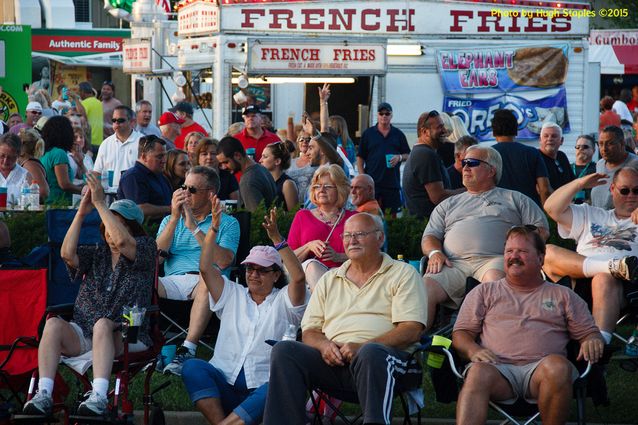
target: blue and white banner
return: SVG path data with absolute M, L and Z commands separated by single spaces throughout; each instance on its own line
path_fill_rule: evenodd
M 568 66 L 568 45 L 559 45 L 557 46 L 545 46 L 523 47 L 497 46 L 485 49 L 459 50 L 441 50 L 437 52 L 437 63 L 445 93 L 457 94 L 462 93 L 504 93 L 545 89 L 559 86 L 565 82 Z
M 486 99 L 467 98 L 462 96 L 444 96 L 443 111 L 451 115 L 458 115 L 464 123 L 469 133 L 480 141 L 487 141 L 494 140 L 491 128 L 491 121 L 496 110 L 504 108 L 512 110 L 518 119 L 518 139 L 538 139 L 543 122 L 553 121 L 562 127 L 564 133 L 568 133 L 570 129 L 567 108 L 566 92 L 564 87 L 560 87 L 556 94 L 533 100 L 526 99 L 522 97 L 509 94 Z

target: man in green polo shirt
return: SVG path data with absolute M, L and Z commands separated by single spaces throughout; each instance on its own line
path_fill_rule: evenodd
M 91 143 L 97 152 L 97 148 L 101 144 L 104 138 L 103 133 L 103 111 L 102 102 L 96 98 L 92 87 L 89 82 L 83 82 L 79 84 L 79 92 L 82 105 L 86 112 L 86 117 L 91 129 Z

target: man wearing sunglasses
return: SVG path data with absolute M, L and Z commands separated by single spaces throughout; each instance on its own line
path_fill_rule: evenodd
M 596 142 L 592 136 L 587 134 L 584 134 L 577 137 L 575 148 L 575 162 L 571 164 L 572 170 L 576 178 L 579 178 L 596 172 L 596 163 L 592 159 L 595 153 Z M 575 203 L 580 204 L 584 202 L 591 203 L 591 189 L 587 189 L 578 192 L 573 199 Z
M 170 213 L 171 207 L 172 190 L 169 182 L 163 173 L 167 159 L 166 141 L 150 134 L 139 139 L 138 158 L 134 166 L 125 172 L 121 179 L 117 194 L 117 199 L 130 199 L 138 205 L 151 223 L 159 223 L 160 219 Z
M 447 198 L 465 190 L 464 188 L 451 191 L 449 176 L 446 168 L 436 150 L 445 143 L 447 133 L 442 119 L 438 112 L 434 110 L 420 114 L 417 124 L 417 133 L 418 139 L 406 163 L 403 175 L 403 187 L 406 197 L 406 207 L 410 213 L 420 218 L 429 217 L 436 205 Z
M 493 148 L 476 145 L 468 147 L 463 162 L 463 183 L 468 191 L 444 200 L 433 210 L 423 235 L 421 245 L 423 253 L 429 258 L 424 281 L 428 297 L 428 329 L 433 322 L 437 304 L 443 304 L 453 308 L 459 308 L 465 294 L 465 285 L 467 277 L 471 276 L 482 282 L 497 280 L 504 276 L 503 253 L 506 232 L 511 226 L 533 225 L 544 240 L 549 236 L 547 219 L 541 209 L 528 197 L 517 191 L 500 188 L 496 186 L 502 172 L 502 163 L 499 153 Z
M 142 134 L 134 130 L 135 122 L 134 113 L 132 109 L 124 105 L 120 105 L 114 108 L 112 122 L 115 133 L 105 139 L 100 146 L 95 161 L 93 172 L 100 175 L 104 172 L 113 172 L 113 187 L 118 187 L 122 173 L 135 165 L 138 156 L 139 144 L 139 140 Z
M 158 288 L 159 297 L 178 300 L 193 300 L 190 316 L 188 333 L 182 346 L 178 348 L 175 359 L 164 368 L 164 373 L 181 374 L 182 365 L 188 358 L 193 358 L 199 341 L 212 315 L 210 310 L 206 285 L 201 281 L 199 275 L 200 265 L 199 261 L 206 234 L 212 232 L 216 234 L 213 252 L 213 262 L 227 278 L 239 244 L 240 229 L 238 221 L 232 216 L 222 213 L 218 227 L 212 225 L 212 201 L 219 189 L 220 182 L 218 174 L 211 167 L 197 166 L 191 169 L 186 177 L 184 185 L 173 193 L 170 215 L 164 218 L 158 230 L 157 239 L 158 248 L 168 254 L 164 263 L 165 276 L 160 278 Z
M 11 127 L 9 131 L 14 134 L 19 134 L 21 129 L 24 128 L 26 129 L 34 127 L 39 119 L 42 117 L 43 108 L 39 102 L 29 102 L 25 110 L 25 115 L 26 119 L 25 121 Z
M 357 154 L 357 168 L 359 174 L 369 174 L 375 182 L 375 196 L 383 210 L 390 209 L 392 213 L 396 213 L 403 205 L 401 193 L 400 167 L 402 162 L 407 161 L 410 150 L 405 134 L 397 128 L 391 125 L 393 109 L 389 103 L 383 102 L 378 105 L 377 124 L 367 129 L 362 135 Z
M 623 287 L 635 287 L 638 271 L 638 227 L 632 219 L 632 214 L 638 207 L 638 170 L 632 167 L 624 167 L 614 173 L 610 189 L 614 209 L 608 210 L 586 204 L 576 205 L 570 203 L 574 195 L 581 190 L 604 185 L 607 176 L 601 173 L 591 174 L 575 180 L 555 191 L 545 203 L 545 209 L 549 216 L 557 222 L 559 235 L 564 238 L 573 239 L 577 242 L 576 252 L 549 244 L 545 261 L 544 270 L 548 277 L 555 281 L 564 276 L 575 278 L 592 278 L 591 285 L 593 305 L 592 312 L 595 320 L 607 344 L 609 344 L 619 315 L 623 300 Z

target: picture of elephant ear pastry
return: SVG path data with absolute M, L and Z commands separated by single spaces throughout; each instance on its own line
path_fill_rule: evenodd
M 526 126 L 529 131 L 535 134 L 540 134 L 543 125 L 548 122 L 552 122 L 557 124 L 562 127 L 564 127 L 566 119 L 566 112 L 565 108 L 559 107 L 544 108 L 540 107 L 535 107 L 534 110 L 538 119 L 534 121 L 530 121 Z
M 564 83 L 567 75 L 568 65 L 568 60 L 562 48 L 546 47 L 529 47 L 517 49 L 514 54 L 513 67 L 507 70 L 508 75 L 513 82 L 520 86 L 543 88 L 555 86 Z

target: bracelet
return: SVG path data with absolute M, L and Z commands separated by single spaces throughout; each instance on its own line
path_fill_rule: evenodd
M 198 225 L 195 230 L 191 231 L 192 235 L 195 236 L 198 234 L 196 233 L 203 232 L 201 228 Z
M 278 251 L 279 251 L 284 248 L 288 246 L 288 244 L 286 239 L 283 239 L 282 242 L 279 243 L 274 245 L 274 248 Z
M 433 255 L 437 253 L 442 253 L 442 251 L 437 249 L 435 249 L 431 251 L 428 255 L 428 259 L 432 258 Z
M 214 231 L 215 233 L 219 233 L 219 228 L 214 227 L 211 223 L 211 225 L 209 229 L 210 230 Z

